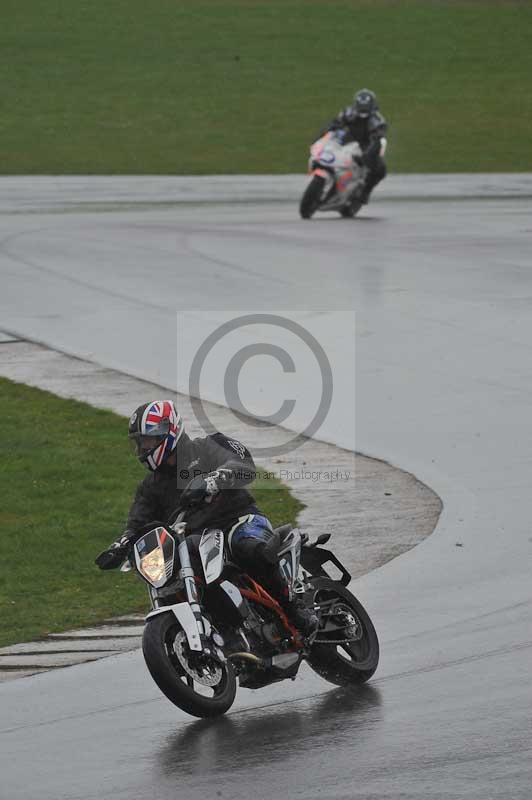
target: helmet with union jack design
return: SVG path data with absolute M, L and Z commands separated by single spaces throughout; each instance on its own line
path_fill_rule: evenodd
M 139 461 L 152 471 L 156 470 L 165 463 L 175 449 L 180 438 L 184 431 L 183 421 L 173 402 L 168 400 L 149 402 L 138 407 L 130 417 L 128 436 L 134 447 Z

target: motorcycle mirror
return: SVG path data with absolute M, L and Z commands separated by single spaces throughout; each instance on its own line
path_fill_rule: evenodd
M 177 513 L 177 516 L 173 523 L 172 523 L 167 527 L 175 533 L 184 532 L 187 524 L 183 522 L 187 514 L 187 509 L 180 508 L 179 513 Z
M 316 545 L 319 545 L 324 544 L 330 540 L 332 534 L 328 533 L 327 534 L 323 534 L 319 535 L 316 541 Z
M 181 506 L 178 506 L 172 513 L 169 517 L 171 521 L 173 518 L 173 522 L 169 523 L 170 527 L 178 523 L 182 522 L 185 516 L 186 516 L 187 510 Z M 157 524 L 163 527 L 165 526 L 162 522 Z

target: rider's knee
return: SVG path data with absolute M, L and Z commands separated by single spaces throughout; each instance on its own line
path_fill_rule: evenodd
M 267 518 L 261 515 L 252 515 L 251 519 L 245 520 L 231 530 L 229 543 L 231 554 L 237 563 L 268 566 L 276 563 L 277 553 L 277 542 L 278 536 L 274 532 Z

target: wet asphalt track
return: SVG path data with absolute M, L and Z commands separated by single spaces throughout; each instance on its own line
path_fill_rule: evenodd
M 530 495 L 532 480 L 532 202 L 529 196 L 433 201 L 378 199 L 353 223 L 326 217 L 302 224 L 292 204 L 201 205 L 96 213 L 20 213 L 0 216 L 1 327 L 170 386 L 174 380 L 172 361 L 153 357 L 154 343 L 173 337 L 176 298 L 184 298 L 189 307 L 257 307 L 257 296 L 266 309 L 299 307 L 303 296 L 309 309 L 357 309 L 357 448 L 411 470 L 440 494 L 445 508 L 436 532 L 419 547 L 356 582 L 355 589 L 374 618 L 382 641 L 382 662 L 374 681 L 357 695 L 344 694 L 305 671 L 296 680 L 255 693 L 243 690 L 228 718 L 215 723 L 193 722 L 159 695 L 136 652 L 0 686 L 2 778 L 0 796 L 10 800 L 100 798 L 248 798 L 457 798 L 529 800 L 531 794 L 532 610 Z M 326 435 L 341 444 L 342 425 L 331 423 Z

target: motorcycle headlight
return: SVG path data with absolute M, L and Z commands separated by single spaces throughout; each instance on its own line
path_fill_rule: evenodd
M 173 537 L 163 527 L 157 527 L 145 535 L 135 543 L 135 560 L 137 569 L 143 578 L 156 588 L 162 588 L 172 576 L 174 566 L 175 544 Z
M 156 583 L 166 576 L 165 569 L 165 561 L 163 552 L 161 547 L 157 547 L 155 550 L 140 559 L 140 571 L 144 577 L 152 583 Z

